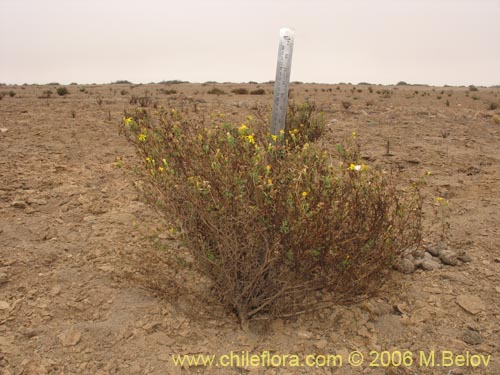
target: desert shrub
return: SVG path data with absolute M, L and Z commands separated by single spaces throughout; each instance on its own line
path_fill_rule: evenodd
M 142 107 L 149 107 L 153 102 L 152 97 L 147 95 L 146 96 L 142 96 L 137 98 L 137 100 L 138 104 Z
M 498 108 L 498 104 L 493 102 L 491 102 L 488 107 L 488 110 L 496 110 Z
M 129 85 L 132 84 L 130 81 L 126 80 L 118 80 L 112 83 L 113 84 L 125 84 Z
M 16 94 L 16 92 L 12 90 L 11 89 L 8 93 L 8 94 L 10 97 L 14 97 Z
M 47 90 L 43 91 L 41 95 L 40 94 L 39 98 L 46 99 L 50 98 L 52 96 L 53 92 L 50 90 Z
M 266 93 L 264 89 L 260 88 L 260 89 L 253 90 L 249 93 L 252 95 L 265 95 L 265 93 Z
M 247 95 L 249 93 L 248 89 L 244 88 L 237 88 L 230 91 L 233 93 L 239 95 Z
M 177 80 L 163 80 L 165 81 L 160 81 L 159 84 L 165 84 L 169 85 L 174 84 L 185 84 L 189 83 L 189 81 Z
M 342 106 L 345 110 L 349 109 L 352 105 L 353 104 L 349 101 L 345 101 L 345 100 L 341 102 Z
M 473 85 L 470 85 L 469 87 L 469 91 L 479 91 L 477 87 Z
M 60 96 L 64 96 L 68 94 L 69 94 L 69 92 L 66 87 L 60 87 L 56 89 L 57 94 Z
M 404 81 L 399 81 L 397 84 L 397 86 L 404 86 L 408 85 L 408 83 Z
M 4 96 L 4 94 L 2 93 L 0 93 L 0 100 L 2 100 Z
M 148 182 L 155 203 L 170 217 L 174 215 L 180 222 L 184 240 L 193 257 L 195 268 L 209 279 L 211 289 L 228 309 L 236 313 L 242 324 L 259 315 L 278 316 L 335 303 L 347 303 L 376 292 L 384 282 L 388 270 L 400 252 L 419 241 L 420 234 L 421 200 L 417 190 L 399 191 L 390 176 L 361 164 L 356 146 L 352 143 L 338 145 L 336 154 L 331 155 L 315 143 L 303 143 L 300 147 L 294 142 L 308 132 L 314 118 L 310 104 L 298 107 L 288 118 L 290 131 L 287 135 L 269 136 L 266 124 L 250 123 L 235 126 L 225 122 L 205 124 L 203 120 L 183 118 L 176 110 L 161 110 L 154 114 L 140 107 L 134 115 L 124 119 L 122 130 L 140 155 L 144 181 Z
M 161 92 L 166 95 L 168 95 L 177 94 L 177 90 L 173 89 L 160 89 L 160 93 Z
M 316 140 L 322 136 L 325 130 L 325 122 L 323 116 L 317 116 L 315 103 L 305 102 L 301 104 L 290 103 L 288 107 L 284 137 L 285 141 L 289 140 L 289 147 L 301 147 L 305 144 Z
M 226 94 L 225 93 L 225 91 L 221 89 L 215 87 L 207 91 L 207 94 L 220 95 Z

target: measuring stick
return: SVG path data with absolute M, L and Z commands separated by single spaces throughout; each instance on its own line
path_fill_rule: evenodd
M 279 135 L 281 130 L 285 130 L 285 121 L 287 112 L 288 92 L 290 77 L 294 37 L 294 30 L 287 28 L 282 28 L 280 31 L 280 37 L 276 73 L 271 123 L 271 135 Z

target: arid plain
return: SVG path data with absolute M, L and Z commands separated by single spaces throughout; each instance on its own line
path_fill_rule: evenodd
M 6 374 L 264 374 L 500 374 L 500 88 L 308 84 L 291 83 L 291 99 L 300 102 L 310 99 L 324 115 L 328 128 L 321 142 L 329 145 L 356 132 L 364 160 L 370 167 L 390 169 L 404 182 L 424 178 L 425 233 L 422 248 L 445 247 L 459 256 L 454 265 L 440 264 L 433 270 L 414 269 L 404 273 L 393 271 L 388 287 L 377 297 L 352 306 L 341 306 L 292 318 L 255 322 L 249 331 L 242 331 L 235 319 L 211 297 L 209 288 L 187 270 L 183 275 L 187 288 L 206 295 L 202 300 L 170 289 L 166 258 L 185 251 L 182 243 L 170 229 L 175 220 L 161 215 L 141 199 L 140 184 L 132 170 L 137 158 L 133 149 L 118 132 L 124 113 L 138 107 L 130 99 L 148 97 L 141 103 L 151 109 L 160 106 L 207 117 L 222 115 L 240 124 L 248 115 L 268 117 L 272 100 L 273 84 L 244 83 L 164 84 L 68 85 L 68 95 L 57 95 L 58 85 L 1 86 L 0 115 L 0 374 Z M 230 351 L 260 353 L 265 350 L 281 354 L 341 354 L 345 360 L 349 352 L 358 350 L 365 354 L 364 365 L 355 368 L 344 362 L 342 367 L 252 367 L 232 368 L 193 366 L 174 367 L 171 354 L 224 354 Z M 418 352 L 446 351 L 456 354 L 492 355 L 487 366 L 418 366 Z M 415 359 L 412 365 L 387 368 L 369 366 L 374 357 L 369 351 L 412 351 Z M 438 196 L 448 202 L 446 210 L 439 209 Z M 264 89 L 264 95 L 250 95 L 250 91 Z

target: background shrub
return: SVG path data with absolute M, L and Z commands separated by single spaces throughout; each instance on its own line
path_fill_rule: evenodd
M 390 177 L 360 163 L 358 150 L 352 140 L 337 147 L 336 153 L 329 153 L 317 145 L 304 141 L 319 128 L 310 103 L 289 112 L 287 130 L 277 137 L 267 134 L 268 125 L 250 122 L 236 126 L 223 122 L 206 125 L 202 119 L 185 119 L 175 110 L 161 110 L 155 115 L 142 108 L 124 120 L 123 132 L 136 148 L 142 160 L 142 175 L 153 193 L 155 205 L 163 208 L 166 215 L 176 217 L 180 223 L 184 239 L 193 257 L 196 269 L 210 279 L 212 290 L 229 309 L 237 314 L 243 325 L 250 319 L 260 315 L 277 316 L 334 303 L 347 303 L 376 292 L 384 282 L 388 270 L 401 251 L 417 243 L 420 238 L 421 216 L 421 199 L 416 186 L 406 192 L 398 190 Z
M 237 88 L 230 91 L 233 93 L 239 95 L 245 95 L 249 94 L 249 91 L 245 88 Z
M 261 88 L 261 89 L 252 90 L 250 93 L 252 95 L 265 95 L 265 90 Z
M 64 96 L 68 94 L 69 94 L 69 92 L 66 87 L 58 87 L 56 91 L 59 96 Z
M 221 95 L 225 94 L 225 91 L 221 89 L 215 87 L 207 91 L 207 94 L 210 94 Z

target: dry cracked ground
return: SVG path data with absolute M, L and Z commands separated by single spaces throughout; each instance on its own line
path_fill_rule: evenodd
M 324 113 L 330 127 L 325 141 L 335 143 L 335 138 L 357 132 L 367 164 L 395 168 L 403 180 L 425 175 L 426 240 L 431 252 L 445 246 L 460 257 L 444 265 L 428 253 L 425 259 L 434 262 L 430 271 L 422 270 L 421 260 L 410 260 L 419 267 L 404 274 L 394 271 L 389 288 L 375 298 L 347 307 L 341 306 L 293 318 L 253 324 L 248 332 L 240 329 L 237 322 L 212 300 L 205 282 L 193 276 L 183 278 L 187 290 L 206 292 L 205 301 L 175 292 L 162 259 L 182 250 L 182 244 L 167 232 L 171 222 L 144 203 L 134 176 L 129 169 L 136 157 L 132 148 L 118 133 L 118 126 L 132 96 L 150 95 L 154 104 L 204 112 L 208 114 L 226 113 L 230 119 L 240 120 L 271 101 L 272 85 L 260 84 L 266 95 L 231 95 L 231 89 L 243 87 L 253 91 L 258 85 L 217 84 L 226 94 L 208 95 L 211 85 L 186 84 L 170 85 L 68 85 L 69 95 L 58 97 L 53 86 L 3 86 L 0 107 L 0 374 L 301 374 L 500 374 L 500 123 L 500 89 L 399 86 L 292 84 L 294 100 L 312 98 Z M 342 366 L 286 367 L 235 367 L 173 366 L 171 354 L 220 354 L 245 351 L 258 354 L 266 349 L 275 354 L 340 354 L 343 358 Z M 369 351 L 412 351 L 413 365 L 386 368 L 369 366 L 376 357 Z M 475 367 L 455 362 L 450 366 L 437 366 L 443 350 L 490 360 Z M 356 349 L 366 355 L 362 367 L 348 365 L 346 356 Z M 419 366 L 419 354 L 435 350 L 436 366 Z M 449 210 L 440 218 L 435 216 L 437 196 L 449 201 Z M 438 244 L 442 222 L 449 227 L 445 244 Z

